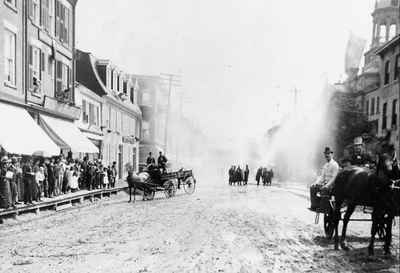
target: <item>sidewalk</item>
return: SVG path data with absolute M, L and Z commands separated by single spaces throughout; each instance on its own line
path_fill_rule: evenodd
M 31 212 L 38 212 L 42 209 L 53 209 L 58 210 L 67 207 L 71 207 L 75 203 L 81 203 L 85 200 L 89 200 L 92 201 L 96 198 L 101 198 L 105 196 L 111 196 L 112 194 L 116 194 L 120 191 L 124 190 L 127 186 L 126 181 L 119 180 L 116 184 L 114 188 L 110 188 L 90 190 L 80 190 L 76 192 L 72 193 L 63 194 L 52 198 L 40 198 L 43 200 L 39 202 L 33 202 L 33 204 L 20 204 L 15 207 L 17 208 L 0 209 L 0 224 L 2 217 L 6 217 L 15 216 L 22 213 Z

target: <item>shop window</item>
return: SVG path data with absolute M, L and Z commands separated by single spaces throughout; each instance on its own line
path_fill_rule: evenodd
M 16 84 L 16 34 L 11 31 L 5 28 L 4 44 L 5 72 L 5 82 L 9 84 L 14 85 Z

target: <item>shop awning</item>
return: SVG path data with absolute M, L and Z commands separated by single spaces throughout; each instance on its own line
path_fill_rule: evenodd
M 87 138 L 83 134 L 79 129 L 75 123 L 68 121 L 47 116 L 43 115 L 40 115 L 40 123 L 43 128 L 47 133 L 60 148 L 65 148 L 70 149 L 74 153 L 99 153 L 98 148 Z
M 1 127 L 0 140 L 0 144 L 8 153 L 24 155 L 52 156 L 60 154 L 60 150 L 43 130 L 39 126 L 25 109 L 15 106 L 0 103 L 0 121 Z

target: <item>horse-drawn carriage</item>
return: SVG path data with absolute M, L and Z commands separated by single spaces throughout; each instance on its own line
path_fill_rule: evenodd
M 163 192 L 168 199 L 175 196 L 177 190 L 183 188 L 186 194 L 190 194 L 194 193 L 196 185 L 196 179 L 194 178 L 192 170 L 187 170 L 181 169 L 175 172 L 163 172 L 158 168 L 151 168 L 151 169 L 141 173 L 137 176 L 132 174 L 128 175 L 127 181 L 129 186 L 130 200 L 131 202 L 132 188 L 133 190 L 134 201 L 137 199 L 135 198 L 137 190 L 141 191 L 144 200 L 150 200 L 154 199 L 155 193 L 158 192 Z

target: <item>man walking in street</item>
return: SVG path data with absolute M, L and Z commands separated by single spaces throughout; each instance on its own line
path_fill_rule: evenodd
M 259 186 L 261 177 L 262 177 L 262 167 L 259 167 L 256 173 L 256 178 L 257 186 Z
M 324 153 L 325 158 L 326 162 L 323 167 L 321 175 L 316 181 L 310 188 L 310 197 L 311 205 L 310 209 L 315 210 L 319 208 L 320 198 L 316 194 L 321 191 L 324 194 L 328 194 L 332 188 L 336 177 L 339 171 L 339 166 L 337 162 L 333 158 L 333 154 L 332 150 L 328 147 L 326 147 Z
M 244 185 L 247 185 L 248 181 L 249 173 L 249 169 L 247 164 L 244 171 Z

